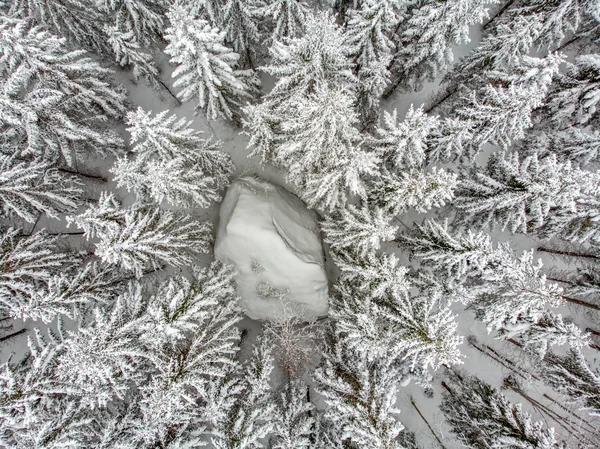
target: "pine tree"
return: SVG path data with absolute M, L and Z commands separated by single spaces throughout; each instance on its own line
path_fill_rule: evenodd
M 59 383 L 70 388 L 70 394 L 81 399 L 82 406 L 91 408 L 104 407 L 111 401 L 117 398 L 123 400 L 130 388 L 130 383 L 141 383 L 151 369 L 145 366 L 153 362 L 151 354 L 147 353 L 137 342 L 143 317 L 143 309 L 140 286 L 133 286 L 127 292 L 119 297 L 111 308 L 95 308 L 93 320 L 88 325 L 82 326 L 76 331 L 66 331 L 60 346 L 62 351 L 57 360 L 55 376 Z
M 63 213 L 74 212 L 82 202 L 82 191 L 79 183 L 75 177 L 63 174 L 57 170 L 49 167 L 47 163 L 40 160 L 35 160 L 31 162 L 20 161 L 15 156 L 0 155 L 0 205 L 4 216 L 16 216 L 30 223 L 35 223 L 39 216 L 43 214 L 56 219 Z
M 555 389 L 568 397 L 570 401 L 579 405 L 582 410 L 586 410 L 592 416 L 600 416 L 600 372 L 594 370 L 584 356 L 580 347 L 573 347 L 566 356 L 561 356 L 551 353 L 546 356 L 543 374 L 544 379 Z
M 259 11 L 254 0 L 227 0 L 223 8 L 222 27 L 226 35 L 225 42 L 240 56 L 241 62 L 239 63 L 240 67 L 253 68 L 257 50 L 258 43 L 261 39 L 259 28 Z
M 443 397 L 441 408 L 454 433 L 465 447 L 476 449 L 487 449 L 493 447 L 501 447 L 509 449 L 563 449 L 567 447 L 556 441 L 554 428 L 545 429 L 542 422 L 534 422 L 529 414 L 523 410 L 521 404 L 514 404 L 488 384 L 475 377 L 450 371 L 449 375 L 450 385 L 443 384 L 446 388 Z
M 343 284 L 337 287 L 337 295 L 332 302 L 330 314 L 335 320 L 337 332 L 344 336 L 344 343 L 370 361 L 385 356 L 399 361 L 405 361 L 411 372 L 418 376 L 430 370 L 434 370 L 443 364 L 450 365 L 461 363 L 461 354 L 458 347 L 462 342 L 462 338 L 456 334 L 457 326 L 455 318 L 448 305 L 445 305 L 440 291 L 424 292 L 417 296 L 410 296 L 407 292 L 381 298 L 372 298 L 367 294 L 357 292 L 352 288 Z
M 116 28 L 127 32 L 132 32 L 135 37 L 135 41 L 141 46 L 147 47 L 160 41 L 163 32 L 164 24 L 164 17 L 167 11 L 167 7 L 168 3 L 163 0 L 145 0 L 142 2 L 135 2 L 128 0 L 94 0 L 98 10 L 112 18 Z
M 396 401 L 398 372 L 389 358 L 370 364 L 366 358 L 349 349 L 342 340 L 333 340 L 324 356 L 321 364 L 314 374 L 314 378 L 317 383 L 317 390 L 323 397 L 328 406 L 325 413 L 326 418 L 331 421 L 338 431 L 335 438 L 348 444 L 376 449 L 402 449 L 396 440 L 404 428 L 395 416 L 401 411 L 394 407 Z
M 370 208 L 364 205 L 360 209 L 352 205 L 348 205 L 346 209 L 334 216 L 328 217 L 321 224 L 322 229 L 325 234 L 325 240 L 333 250 L 338 250 L 346 248 L 352 248 L 352 250 L 363 256 L 369 252 L 379 249 L 382 241 L 389 241 L 393 239 L 396 234 L 398 227 L 389 225 L 389 218 L 380 208 Z
M 439 73 L 444 72 L 452 60 L 452 46 L 458 44 L 469 42 L 468 32 L 470 26 L 480 23 L 487 17 L 486 2 L 479 0 L 455 0 L 441 3 L 427 1 L 415 6 L 410 12 L 410 16 L 404 23 L 399 31 L 398 43 L 398 50 L 391 65 L 392 72 L 396 75 L 397 81 L 387 95 L 391 93 L 398 86 L 420 90 L 424 82 L 435 79 Z
M 315 408 L 313 404 L 307 400 L 307 396 L 308 386 L 301 381 L 297 380 L 286 383 L 277 403 L 277 413 L 275 419 L 274 425 L 272 449 L 300 449 L 312 447 L 312 443 L 313 429 L 315 424 L 315 420 L 312 415 Z
M 598 118 L 596 114 L 597 104 L 600 99 L 600 54 L 588 54 L 576 57 L 573 64 L 568 62 L 566 72 L 558 74 L 549 90 L 544 106 L 536 114 L 544 121 L 543 126 L 548 129 L 563 129 L 570 126 L 577 126 L 582 127 L 591 123 L 598 124 Z
M 131 68 L 135 79 L 145 78 L 151 84 L 156 86 L 160 84 L 158 67 L 156 65 L 151 54 L 144 51 L 137 41 L 133 31 L 123 31 L 115 26 L 107 26 L 103 29 L 107 37 L 107 42 L 112 48 L 116 62 L 121 66 Z
M 130 142 L 132 149 L 137 155 L 137 161 L 141 163 L 156 159 L 167 162 L 173 159 L 179 159 L 193 165 L 198 164 L 206 175 L 214 179 L 220 188 L 228 185 L 228 177 L 234 169 L 230 156 L 226 153 L 220 150 L 220 142 L 214 142 L 209 139 L 202 139 L 200 132 L 194 130 L 191 126 L 192 122 L 182 118 L 178 120 L 175 115 L 168 116 L 168 111 L 161 112 L 152 117 L 150 113 L 138 107 L 137 111 L 128 113 L 126 122 L 131 135 Z
M 203 362 L 204 366 L 203 371 L 210 371 L 209 366 L 218 366 L 220 362 L 231 364 L 237 350 L 238 332 L 235 324 L 242 318 L 236 305 L 237 295 L 235 290 L 234 273 L 231 267 L 214 261 L 209 268 L 196 271 L 192 280 L 180 276 L 172 277 L 160 285 L 155 295 L 149 298 L 147 308 L 147 319 L 141 339 L 151 347 L 155 347 L 167 354 L 192 335 L 199 340 L 196 349 L 205 351 Z
M 198 165 L 190 167 L 189 163 L 182 159 L 174 159 L 166 161 L 150 161 L 145 164 L 120 158 L 110 171 L 115 175 L 114 179 L 118 187 L 124 187 L 129 191 L 133 191 L 141 198 L 150 198 L 159 204 L 165 200 L 172 205 L 176 206 L 208 208 L 211 203 L 220 199 L 218 184 L 214 179 L 206 175 L 203 169 Z
M 271 48 L 272 64 L 261 69 L 278 78 L 276 83 L 268 97 L 271 102 L 296 96 L 304 96 L 313 92 L 319 86 L 337 86 L 341 88 L 355 85 L 355 78 L 351 71 L 352 63 L 349 57 L 352 50 L 344 41 L 344 37 L 340 29 L 335 23 L 333 17 L 327 13 L 322 13 L 315 15 L 309 15 L 306 20 L 305 31 L 303 37 L 290 38 L 283 42 L 275 42 Z
M 540 319 L 527 330 L 521 334 L 520 338 L 525 348 L 536 355 L 541 359 L 543 359 L 551 346 L 560 346 L 568 343 L 570 347 L 582 347 L 590 344 L 589 334 L 584 334 L 578 326 L 568 320 L 563 319 L 562 315 L 549 311 L 545 311 Z
M 438 272 L 445 271 L 448 275 L 458 279 L 468 276 L 480 274 L 497 261 L 499 252 L 494 246 L 488 234 L 481 232 L 474 232 L 469 229 L 465 233 L 453 235 L 448 228 L 448 220 L 440 223 L 432 219 L 427 219 L 421 224 L 416 223 L 410 233 L 400 234 L 395 240 L 401 246 L 410 250 L 411 256 L 419 259 L 421 265 L 428 266 Z
M 242 389 L 238 392 L 238 397 L 226 416 L 213 427 L 211 442 L 216 449 L 240 449 L 254 446 L 258 448 L 263 447 L 260 440 L 272 431 L 274 418 L 275 405 L 271 395 L 269 381 L 273 366 L 273 359 L 267 339 L 261 337 L 253 349 L 252 356 L 245 366 L 240 380 Z
M 47 27 L 55 35 L 65 35 L 79 46 L 104 56 L 111 55 L 111 51 L 105 40 L 102 30 L 107 21 L 106 15 L 96 7 L 95 1 L 69 0 L 57 0 L 49 2 L 44 0 L 14 0 L 8 12 L 10 16 L 26 19 L 32 19 L 36 25 Z
M 176 79 L 174 86 L 183 88 L 177 95 L 183 102 L 197 98 L 196 112 L 203 111 L 210 120 L 222 117 L 230 120 L 237 117 L 243 101 L 252 98 L 257 84 L 253 74 L 247 71 L 235 70 L 240 56 L 224 45 L 225 32 L 213 27 L 205 20 L 192 18 L 186 10 L 175 5 L 168 14 L 171 25 L 166 31 L 165 39 L 169 42 L 164 52 L 171 56 L 171 62 L 178 65 L 172 76 Z
M 347 204 L 348 198 L 351 195 L 366 199 L 367 193 L 366 177 L 377 175 L 377 159 L 374 155 L 359 148 L 354 148 L 349 151 L 332 167 L 327 168 L 324 172 L 307 174 L 297 181 L 300 196 L 310 208 L 317 208 L 329 213 L 342 208 Z
M 28 236 L 22 235 L 21 230 L 10 228 L 2 231 L 0 235 L 0 295 L 2 302 L 12 304 L 12 296 L 29 292 L 32 286 L 49 282 L 55 276 L 71 270 L 80 261 L 75 255 L 59 251 L 58 244 L 58 237 L 50 237 L 44 232 L 38 232 Z
M 382 125 L 375 130 L 375 137 L 369 140 L 368 144 L 381 154 L 382 160 L 389 163 L 391 167 L 405 169 L 421 168 L 425 164 L 428 137 L 432 130 L 440 125 L 437 117 L 426 115 L 421 107 L 415 111 L 411 105 L 403 121 L 398 122 L 396 109 L 393 113 L 384 112 L 383 116 Z
M 53 36 L 39 27 L 30 27 L 28 22 L 2 17 L 0 21 L 0 74 L 3 82 L 0 123 L 10 131 L 6 134 L 20 147 L 23 140 L 26 146 L 18 150 L 26 154 L 42 155 L 49 160 L 55 160 L 62 156 L 69 165 L 73 165 L 77 154 L 90 150 L 100 154 L 117 154 L 122 151 L 123 143 L 116 133 L 106 129 L 106 123 L 121 117 L 125 110 L 125 95 L 120 89 L 116 89 L 109 81 L 111 72 L 84 56 L 85 52 L 80 50 L 70 51 L 64 40 Z
M 290 0 L 277 0 L 259 3 L 259 13 L 270 26 L 271 34 L 267 41 L 274 42 L 281 42 L 288 38 L 292 39 L 298 38 L 304 34 L 306 19 L 309 14 L 308 6 L 304 1 Z
M 390 216 L 395 216 L 412 208 L 422 214 L 433 208 L 443 207 L 454 198 L 454 192 L 458 184 L 458 178 L 456 174 L 434 167 L 430 172 L 426 173 L 419 170 L 402 171 L 397 174 L 386 170 L 382 171 L 371 187 L 368 195 L 371 200 L 381 208 L 385 209 Z
M 364 121 L 375 121 L 379 116 L 379 100 L 390 80 L 389 66 L 395 46 L 391 38 L 394 30 L 402 19 L 403 7 L 397 0 L 374 1 L 369 0 L 361 3 L 359 10 L 350 10 L 346 26 L 346 39 L 351 48 L 355 60 L 358 83 L 359 110 Z
M 401 265 L 399 259 L 393 254 L 369 252 L 364 256 L 357 255 L 354 251 L 349 250 L 332 253 L 333 259 L 341 272 L 339 283 L 351 286 L 354 290 L 369 295 L 373 298 L 384 298 L 388 296 L 394 297 L 406 293 L 412 287 L 408 279 L 408 268 Z
M 501 252 L 495 269 L 486 271 L 482 276 L 484 282 L 473 306 L 477 315 L 487 326 L 489 331 L 495 330 L 508 337 L 525 331 L 540 320 L 548 307 L 557 307 L 563 303 L 562 290 L 559 286 L 553 283 L 547 282 L 546 277 L 541 271 L 543 265 L 540 259 L 535 263 L 533 256 L 533 251 L 525 251 L 521 257 L 516 257 L 510 252 Z
M 479 89 L 471 90 L 469 94 L 463 97 L 463 103 L 457 111 L 459 117 L 469 121 L 474 129 L 474 148 L 471 153 L 471 159 L 477 155 L 482 145 L 488 142 L 506 147 L 514 141 L 525 137 L 525 130 L 532 126 L 532 111 L 542 105 L 553 78 L 558 71 L 562 59 L 561 55 L 551 54 L 544 58 L 538 58 L 522 57 L 516 67 L 512 67 L 509 73 L 495 72 L 488 74 L 489 82 Z
M 502 229 L 508 228 L 511 232 L 532 232 L 543 226 L 547 221 L 549 216 L 557 210 L 576 212 L 578 199 L 594 193 L 596 176 L 592 173 L 575 168 L 568 162 L 560 163 L 553 154 L 541 159 L 534 153 L 525 157 L 516 152 L 510 153 L 507 158 L 502 152 L 492 154 L 485 169 L 472 169 L 465 173 L 457 191 L 455 204 L 463 216 L 463 221 L 471 224 L 478 228 L 497 225 Z
M 144 268 L 150 266 L 156 268 L 165 263 L 178 267 L 190 264 L 194 256 L 207 251 L 210 239 L 208 226 L 195 220 L 188 216 L 149 207 L 139 204 L 126 208 L 121 208 L 112 194 L 102 193 L 97 206 L 92 206 L 80 215 L 67 218 L 69 222 L 75 224 L 84 231 L 86 238 L 98 238 L 95 253 L 103 262 L 120 266 L 124 269 L 133 271 L 137 277 L 141 276 Z

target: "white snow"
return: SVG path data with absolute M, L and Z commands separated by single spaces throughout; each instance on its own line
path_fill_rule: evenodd
M 256 177 L 245 177 L 232 181 L 221 206 L 214 252 L 216 259 L 233 264 L 236 269 L 240 306 L 251 319 L 276 320 L 283 318 L 285 304 L 290 304 L 307 320 L 327 315 L 328 309 L 328 286 L 324 263 L 324 256 L 316 214 L 308 210 L 301 200 L 281 187 Z

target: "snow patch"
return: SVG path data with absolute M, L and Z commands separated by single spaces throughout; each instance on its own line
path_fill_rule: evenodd
M 251 319 L 278 320 L 284 316 L 284 302 L 292 304 L 303 317 L 308 320 L 327 315 L 328 309 L 328 286 L 324 263 L 324 256 L 316 214 L 308 210 L 301 200 L 281 187 L 255 177 L 243 177 L 232 182 L 221 206 L 215 246 L 215 259 L 234 264 L 237 272 L 236 279 L 240 296 L 240 305 Z

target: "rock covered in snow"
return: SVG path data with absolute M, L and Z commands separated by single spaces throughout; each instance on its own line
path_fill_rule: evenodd
M 238 291 L 241 297 L 240 304 L 248 316 L 254 319 L 276 320 L 282 317 L 286 303 L 297 309 L 307 320 L 326 315 L 328 311 L 327 280 L 324 264 L 324 255 L 316 215 L 307 209 L 301 200 L 281 187 L 255 177 L 243 177 L 231 183 L 220 209 L 220 217 L 215 245 L 215 257 L 219 260 L 232 263 L 237 270 Z

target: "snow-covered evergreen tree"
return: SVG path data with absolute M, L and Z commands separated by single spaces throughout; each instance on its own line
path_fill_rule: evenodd
M 312 443 L 311 438 L 314 432 L 315 420 L 312 414 L 315 409 L 314 405 L 307 400 L 308 385 L 299 380 L 296 380 L 286 383 L 277 401 L 277 412 L 275 418 L 271 449 L 307 449 L 312 447 Z
M 498 251 L 494 246 L 489 235 L 483 232 L 474 232 L 469 229 L 463 234 L 458 233 L 453 235 L 448 228 L 448 220 L 441 223 L 433 219 L 429 219 L 420 224 L 416 223 L 410 233 L 402 233 L 395 240 L 403 247 L 409 249 L 412 257 L 418 258 L 423 265 L 432 267 L 436 272 L 445 272 L 449 275 L 458 278 L 468 275 L 480 274 L 498 259 Z
M 129 191 L 134 191 L 141 198 L 149 197 L 159 204 L 164 200 L 173 205 L 180 205 L 186 207 L 195 207 L 207 208 L 212 202 L 220 200 L 218 183 L 214 179 L 206 175 L 203 169 L 198 164 L 191 166 L 184 159 L 175 159 L 164 161 L 150 161 L 145 164 L 121 158 L 116 161 L 111 171 L 115 175 L 114 179 L 119 187 L 124 187 Z
M 464 174 L 456 194 L 455 206 L 462 212 L 464 221 L 478 228 L 497 225 L 502 229 L 508 228 L 511 232 L 529 232 L 539 229 L 557 209 L 574 213 L 578 210 L 576 204 L 578 199 L 594 194 L 597 188 L 597 175 L 572 166 L 569 162 L 558 162 L 554 154 L 540 159 L 535 153 L 522 157 L 517 151 L 506 156 L 501 152 L 492 154 L 485 169 L 473 168 Z
M 55 35 L 65 35 L 72 41 L 76 42 L 78 46 L 94 51 L 104 56 L 111 55 L 111 51 L 104 38 L 103 27 L 107 22 L 107 16 L 95 6 L 96 1 L 72 0 L 57 0 L 49 2 L 44 0 L 13 0 L 9 11 L 9 15 L 24 19 L 32 19 L 36 25 L 46 27 Z
M 85 56 L 85 51 L 69 49 L 64 39 L 58 38 L 38 27 L 30 27 L 30 22 L 0 17 L 0 75 L 2 86 L 0 109 L 0 123 L 15 146 L 21 147 L 18 151 L 25 154 L 42 156 L 53 161 L 62 156 L 68 165 L 73 165 L 77 154 L 90 150 L 100 154 L 117 154 L 122 151 L 123 143 L 116 133 L 106 129 L 106 122 L 120 118 L 125 110 L 125 94 L 110 83 L 111 72 Z
M 166 13 L 169 2 L 162 0 L 146 0 L 142 1 L 120 0 L 93 0 L 96 6 L 100 12 L 105 14 L 112 19 L 111 21 L 117 29 L 122 30 L 127 33 L 132 32 L 135 37 L 135 41 L 141 46 L 147 47 L 154 43 L 160 41 L 163 32 L 164 24 L 164 17 Z
M 253 68 L 256 56 L 258 43 L 261 41 L 261 34 L 259 30 L 259 25 L 260 15 L 259 10 L 254 0 L 227 0 L 223 8 L 221 22 L 223 31 L 225 32 L 225 41 L 240 57 L 240 67 Z
M 371 364 L 363 355 L 354 352 L 345 345 L 343 340 L 335 340 L 330 345 L 319 367 L 314 374 L 317 385 L 317 391 L 323 396 L 328 406 L 325 413 L 327 418 L 338 430 L 337 439 L 356 446 L 377 449 L 402 449 L 396 439 L 404 428 L 395 415 L 401 412 L 395 406 L 397 389 L 398 371 L 389 358 Z
M 297 38 L 304 34 L 306 19 L 309 14 L 308 6 L 304 1 L 292 0 L 276 0 L 272 1 L 264 1 L 259 4 L 259 13 L 269 25 L 271 32 L 268 42 L 281 42 L 288 38 L 292 39 Z
M 555 283 L 547 282 L 546 277 L 541 270 L 543 265 L 541 260 L 533 261 L 533 251 L 524 251 L 521 257 L 517 257 L 508 251 L 502 251 L 499 258 L 495 269 L 485 271 L 482 276 L 484 283 L 481 287 L 481 291 L 477 292 L 477 298 L 473 306 L 478 316 L 487 326 L 489 331 L 495 330 L 508 337 L 527 330 L 531 325 L 537 323 L 543 316 L 546 309 L 550 307 L 556 307 L 562 304 L 562 289 Z
M 389 224 L 389 217 L 380 208 L 370 208 L 364 204 L 361 209 L 352 205 L 348 205 L 346 209 L 343 210 L 334 216 L 327 217 L 325 221 L 321 223 L 321 227 L 325 235 L 325 240 L 333 250 L 349 249 L 364 256 L 366 253 L 379 249 L 382 242 L 393 240 L 398 228 Z
M 472 90 L 463 99 L 463 103 L 457 111 L 458 116 L 469 121 L 474 129 L 474 139 L 471 157 L 474 158 L 478 153 L 482 145 L 488 142 L 506 147 L 512 142 L 525 137 L 525 130 L 532 126 L 532 111 L 542 105 L 553 78 L 558 71 L 562 59 L 561 55 L 550 54 L 544 58 L 533 58 L 525 56 L 519 59 L 519 63 L 507 73 L 497 72 L 489 72 L 488 77 L 489 82 L 478 89 Z
M 198 164 L 207 176 L 213 178 L 220 188 L 227 185 L 229 176 L 234 168 L 229 155 L 220 150 L 220 142 L 214 142 L 209 139 L 203 139 L 200 132 L 194 130 L 191 126 L 192 122 L 183 118 L 179 119 L 174 115 L 168 115 L 168 111 L 161 112 L 152 117 L 152 113 L 139 108 L 135 112 L 131 111 L 127 116 L 128 131 L 131 135 L 130 142 L 139 162 L 145 162 L 155 159 L 166 162 L 175 159 L 183 160 L 190 164 Z
M 463 362 L 459 347 L 463 338 L 457 335 L 457 323 L 454 315 L 444 301 L 440 291 L 425 292 L 417 296 L 412 296 L 405 292 L 392 296 L 373 298 L 367 293 L 359 292 L 349 286 L 341 284 L 337 288 L 337 295 L 331 305 L 330 315 L 335 319 L 336 331 L 343 335 L 345 344 L 369 360 L 375 360 L 380 357 L 393 358 L 398 361 L 405 361 L 412 372 L 418 375 L 437 368 L 443 364 L 451 365 Z
M 399 260 L 394 254 L 369 252 L 363 258 L 350 250 L 337 252 L 332 254 L 336 264 L 341 272 L 339 283 L 350 286 L 355 290 L 367 294 L 374 298 L 393 297 L 406 293 L 411 287 L 408 277 L 408 268 L 400 264 Z
M 403 121 L 398 122 L 396 109 L 392 113 L 384 112 L 381 125 L 375 129 L 375 136 L 367 142 L 380 154 L 383 161 L 389 163 L 391 167 L 403 169 L 421 168 L 425 164 L 427 145 L 427 139 L 432 130 L 440 125 L 436 116 L 429 116 L 423 112 L 422 107 L 415 110 L 411 105 Z
M 386 210 L 392 217 L 413 208 L 420 213 L 424 213 L 433 208 L 443 207 L 454 198 L 454 192 L 458 185 L 458 178 L 456 174 L 435 167 L 429 172 L 423 172 L 419 170 L 401 171 L 397 173 L 385 170 L 381 172 L 370 187 L 368 194 L 369 198 L 382 209 Z
M 251 72 L 237 70 L 239 56 L 224 44 L 225 32 L 213 27 L 205 20 L 193 18 L 182 6 L 174 5 L 168 14 L 171 25 L 166 31 L 165 38 L 169 43 L 164 51 L 171 57 L 171 62 L 178 65 L 172 76 L 176 79 L 173 86 L 182 88 L 177 95 L 183 101 L 197 100 L 196 112 L 202 110 L 210 120 L 222 117 L 230 120 L 239 117 L 239 108 L 254 95 L 257 81 Z
M 586 410 L 591 416 L 600 416 L 600 372 L 592 368 L 586 359 L 580 347 L 576 347 L 570 349 L 568 354 L 562 356 L 550 353 L 545 358 L 546 363 L 542 374 L 545 380 L 554 388 L 561 393 L 565 395 L 574 403 L 578 404 L 582 410 Z
M 573 63 L 568 63 L 566 72 L 557 74 L 541 110 L 535 113 L 545 120 L 544 127 L 549 129 L 556 128 L 563 129 L 569 126 L 585 126 L 590 123 L 598 124 L 597 107 L 600 97 L 600 54 L 588 54 L 576 57 Z
M 261 69 L 278 78 L 273 90 L 269 94 L 269 98 L 273 101 L 287 99 L 293 96 L 304 96 L 313 92 L 319 86 L 336 86 L 341 88 L 355 85 L 355 78 L 352 73 L 351 48 L 346 42 L 340 28 L 336 25 L 332 16 L 327 13 L 320 13 L 315 15 L 309 15 L 306 20 L 305 31 L 301 37 L 287 39 L 283 42 L 275 42 L 271 49 L 272 59 L 271 64 Z
M 146 78 L 149 83 L 156 86 L 160 84 L 158 68 L 151 54 L 143 50 L 137 41 L 133 31 L 123 31 L 114 26 L 106 26 L 104 30 L 107 36 L 107 41 L 113 51 L 115 60 L 120 66 L 131 68 L 135 79 Z
M 122 209 L 113 195 L 102 193 L 97 205 L 90 207 L 80 215 L 68 217 L 69 223 L 73 223 L 84 231 L 86 238 L 97 238 L 95 253 L 104 262 L 120 266 L 124 269 L 133 271 L 137 277 L 142 275 L 144 268 L 151 267 L 155 269 L 163 264 L 168 264 L 179 267 L 190 264 L 194 257 L 208 250 L 210 239 L 210 231 L 208 225 L 197 221 L 188 216 L 138 204 Z
M 480 0 L 453 0 L 441 3 L 430 1 L 426 1 L 414 6 L 399 31 L 397 52 L 392 63 L 392 71 L 398 79 L 393 88 L 400 86 L 419 90 L 426 81 L 435 79 L 439 73 L 444 72 L 452 61 L 452 45 L 470 42 L 468 34 L 469 27 L 482 22 L 487 16 L 486 6 L 490 3 Z
M 579 347 L 586 346 L 590 344 L 589 334 L 585 334 L 577 325 L 563 318 L 562 315 L 549 311 L 545 311 L 540 319 L 520 335 L 520 339 L 527 350 L 535 354 L 541 359 L 543 359 L 551 346 L 569 344 L 570 347 Z
M 348 11 L 349 15 L 346 25 L 347 42 L 351 46 L 356 66 L 355 70 L 358 80 L 358 93 L 361 116 L 366 120 L 377 120 L 379 113 L 379 100 L 390 80 L 389 66 L 395 46 L 392 35 L 399 22 L 403 19 L 402 15 L 404 7 L 401 3 L 395 0 L 374 1 L 369 0 L 361 2 L 360 9 Z
M 273 358 L 268 340 L 264 338 L 260 338 L 253 348 L 252 356 L 247 362 L 243 370 L 236 399 L 226 415 L 221 417 L 212 430 L 211 442 L 216 449 L 239 449 L 252 447 L 263 448 L 261 440 L 272 431 L 274 423 L 275 404 L 271 395 L 269 380 L 273 369 Z
M 533 421 L 531 415 L 522 409 L 521 404 L 513 404 L 502 394 L 496 391 L 493 387 L 474 376 L 450 371 L 449 376 L 449 384 L 444 384 L 446 388 L 444 392 L 441 408 L 453 432 L 464 446 L 473 449 L 487 449 L 493 447 L 501 447 L 509 449 L 563 449 L 567 447 L 556 440 L 555 433 L 553 428 L 546 429 L 541 421 L 537 422 Z
M 82 190 L 78 181 L 74 176 L 64 174 L 53 168 L 49 167 L 47 163 L 41 160 L 35 160 L 30 162 L 19 160 L 15 156 L 0 155 L 0 206 L 4 216 L 16 216 L 30 223 L 35 223 L 41 214 L 57 219 L 61 213 L 74 212 L 82 202 Z

